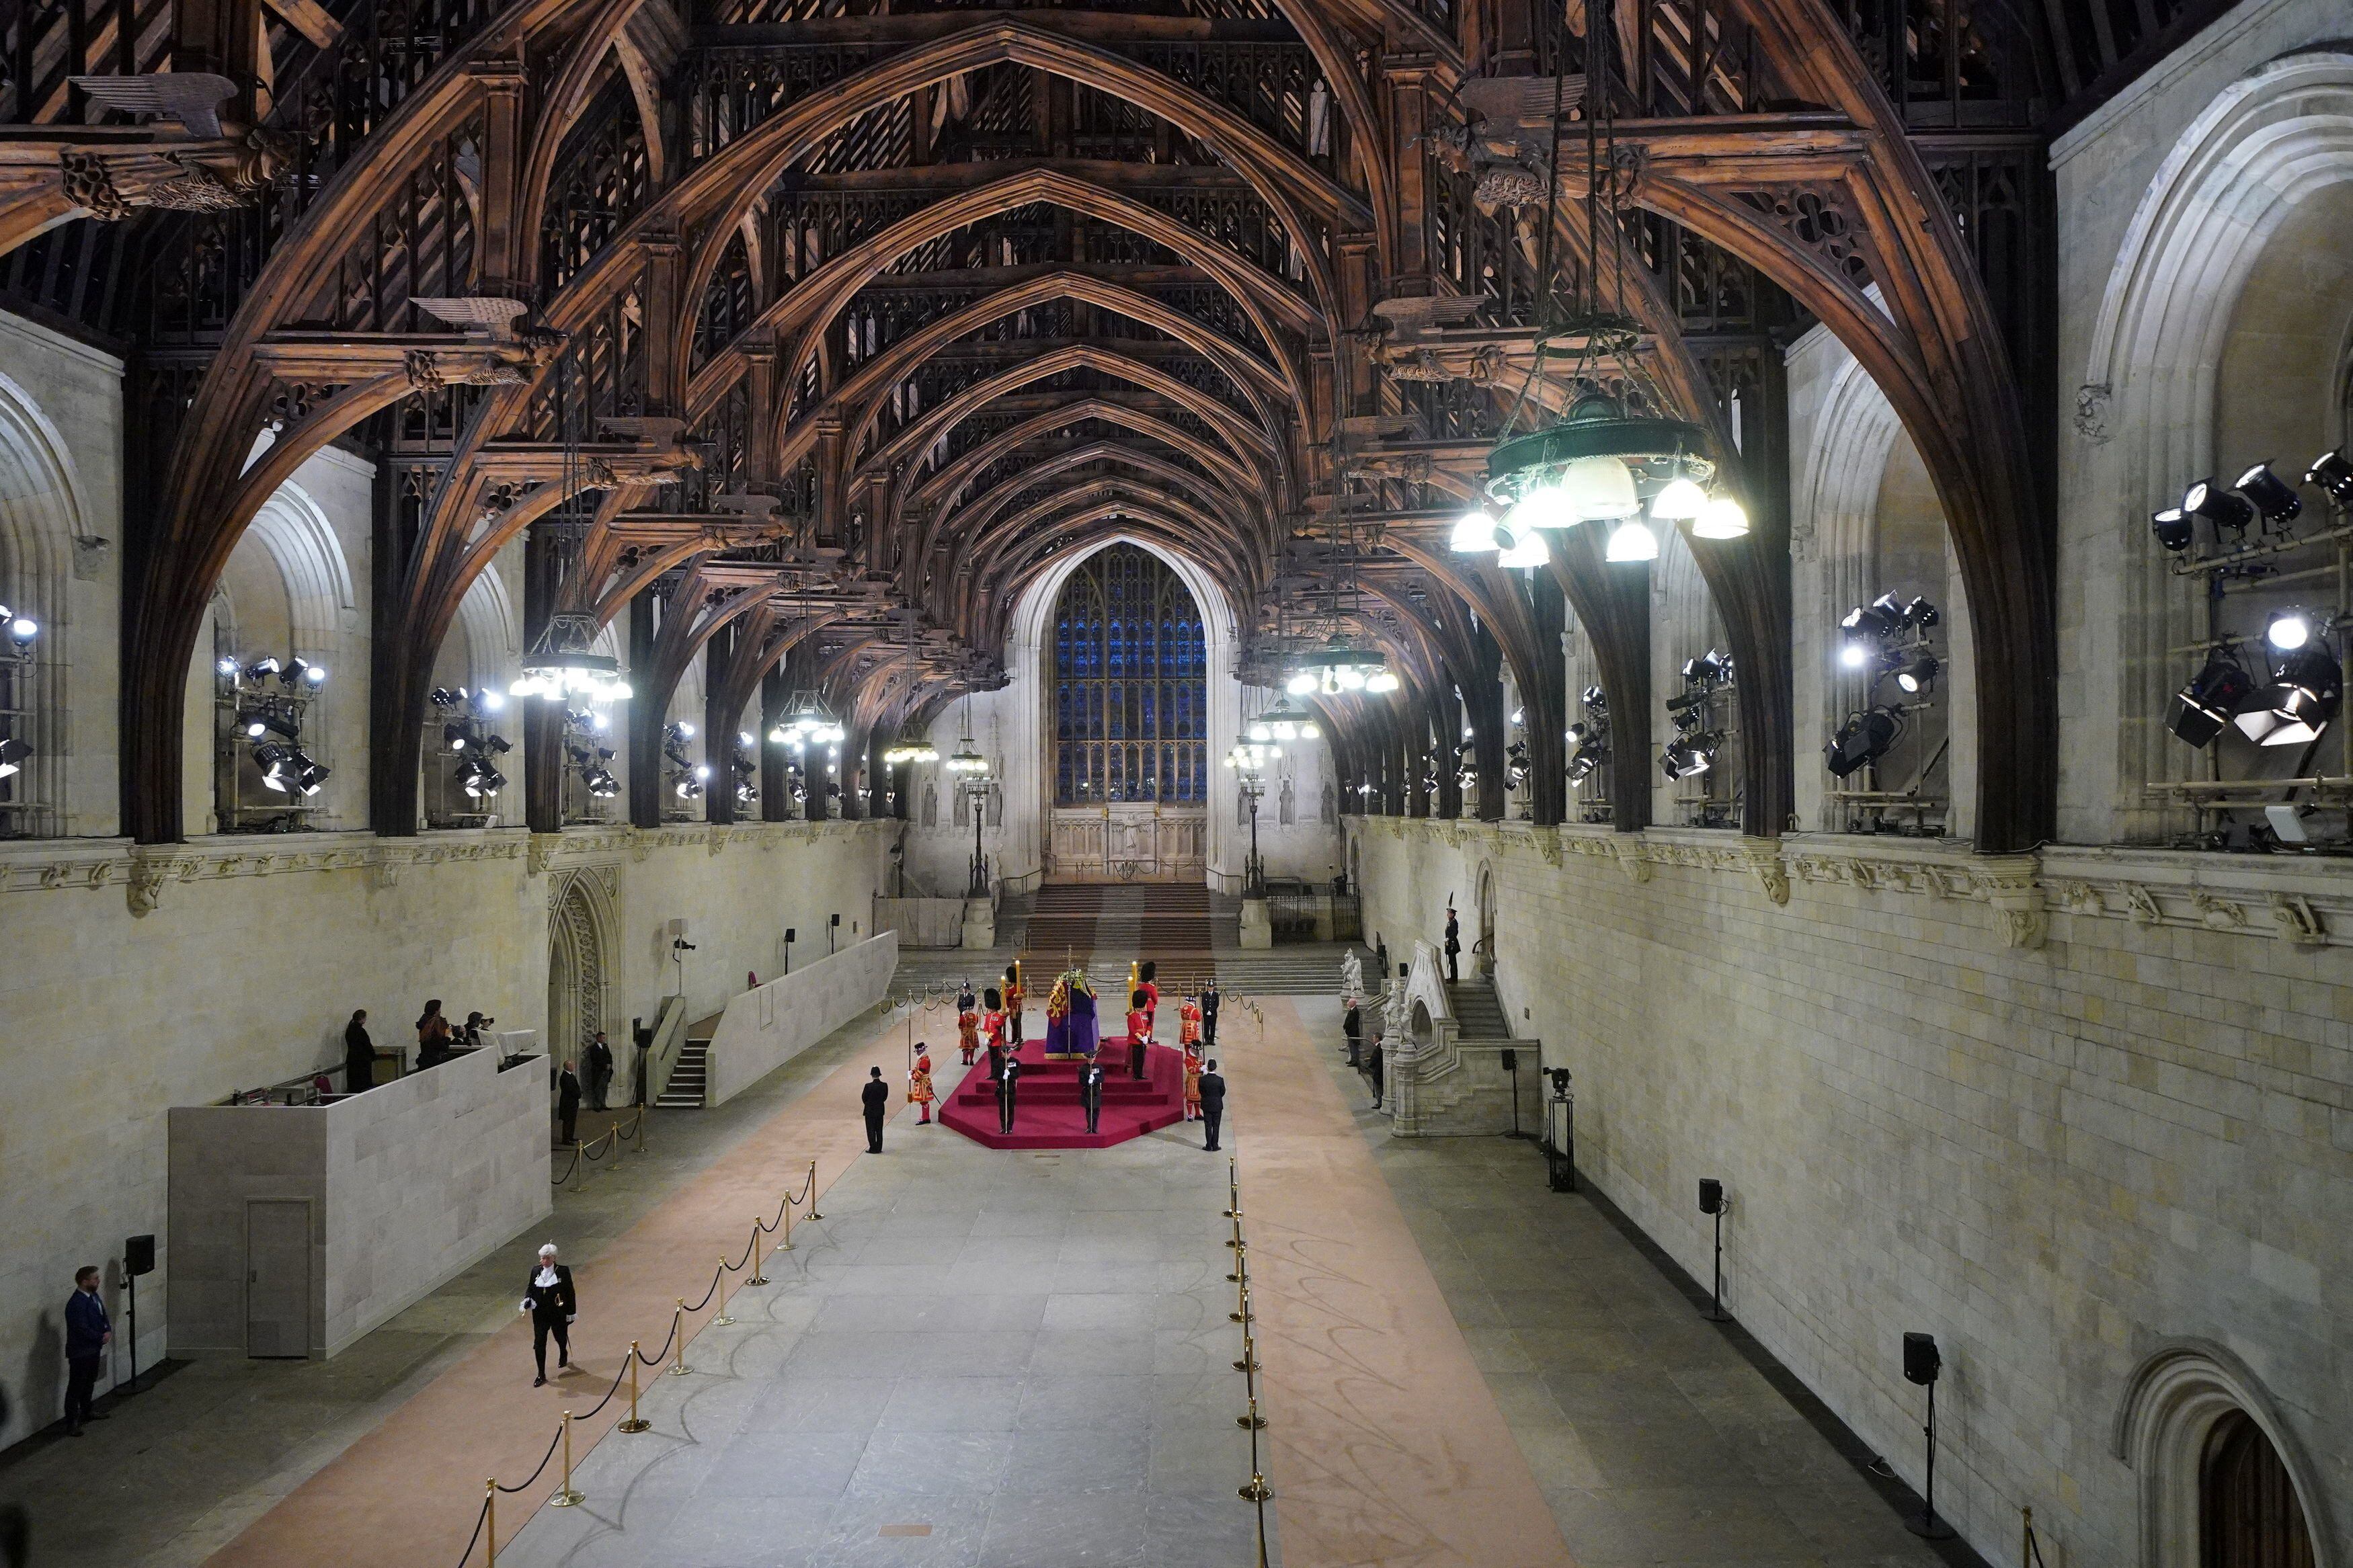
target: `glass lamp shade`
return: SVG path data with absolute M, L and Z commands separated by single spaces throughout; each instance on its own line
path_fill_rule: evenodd
M 1368 677 L 1366 685 L 1366 691 L 1377 694 L 1386 694 L 1399 689 L 1400 680 L 1392 671 L 1383 669 Z
M 1471 553 L 1493 551 L 1498 547 L 1493 519 L 1482 509 L 1466 512 L 1455 524 L 1450 538 L 1450 548 L 1456 552 Z
M 1656 559 L 1659 550 L 1657 539 L 1649 527 L 1637 518 L 1629 517 L 1620 521 L 1611 533 L 1606 550 L 1607 560 L 1615 563 L 1642 562 Z
M 1709 499 L 1693 521 L 1692 532 L 1694 537 L 1714 540 L 1725 540 L 1744 537 L 1750 531 L 1750 524 L 1744 509 L 1736 501 L 1726 496 Z
M 1568 493 L 1561 487 L 1550 484 L 1538 484 L 1528 490 L 1508 511 L 1506 521 L 1524 534 L 1541 529 L 1571 527 L 1584 520 Z M 1500 547 L 1509 549 L 1499 530 L 1496 537 Z
M 1687 478 L 1678 477 L 1669 482 L 1651 502 L 1651 514 L 1653 520 L 1663 522 L 1691 521 L 1702 517 L 1709 500 L 1707 494 L 1699 485 Z
M 1317 690 L 1318 679 L 1313 672 L 1302 671 L 1292 676 L 1285 685 L 1286 693 L 1294 696 L 1305 696 Z
M 1531 527 L 1518 531 L 1515 538 L 1504 542 L 1498 556 L 1497 564 L 1505 567 L 1541 567 L 1548 564 L 1550 558 L 1549 548 L 1540 530 Z
M 1641 510 L 1641 502 L 1630 469 L 1623 460 L 1614 456 L 1599 455 L 1577 458 L 1569 464 L 1560 487 L 1573 513 L 1569 522 L 1632 517 Z

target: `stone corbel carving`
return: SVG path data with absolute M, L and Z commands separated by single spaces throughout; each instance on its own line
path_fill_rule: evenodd
M 564 842 L 561 833 L 533 833 L 527 841 L 526 849 L 527 874 L 533 876 L 543 875 L 547 871 L 554 855 Z
M 1787 906 L 1790 897 L 1790 883 L 1777 840 L 1763 838 L 1745 838 L 1740 846 L 1747 868 L 1757 879 L 1765 896 L 1777 906 Z
M 2163 911 L 2150 889 L 2137 883 L 2128 883 L 2124 888 L 2131 917 L 2137 925 L 2156 925 L 2163 922 Z
M 1620 868 L 1630 880 L 1639 885 L 1647 883 L 1651 879 L 1652 871 L 1638 836 L 1630 834 L 1622 834 L 1616 837 L 1615 845 Z
M 1534 832 L 1535 843 L 1540 856 L 1547 865 L 1556 868 L 1562 864 L 1562 848 L 1559 832 L 1556 826 L 1539 826 Z
M 631 863 L 643 863 L 649 858 L 652 846 L 652 836 L 643 831 L 633 828 L 628 832 L 628 851 Z
M 134 917 L 142 917 L 159 907 L 164 886 L 173 879 L 192 880 L 198 863 L 195 858 L 140 847 L 132 851 L 126 893 L 129 910 Z
M 2316 947 L 2326 944 L 2327 935 L 2322 917 L 2306 897 L 2274 892 L 2270 895 L 2270 910 L 2274 927 L 2280 938 L 2297 947 Z
M 2209 928 L 2219 931 L 2242 930 L 2248 923 L 2246 911 L 2241 904 L 2199 890 L 2192 890 L 2189 900 Z
M 728 825 L 723 824 L 710 824 L 705 837 L 706 853 L 712 857 L 718 857 L 727 845 L 729 834 Z
M 2043 890 L 2038 878 L 2039 865 L 2031 855 L 1987 861 L 1983 869 L 1989 901 L 2000 923 L 2007 947 L 2033 950 L 2042 949 L 2047 938 L 2048 920 Z
M 2072 421 L 2079 436 L 2094 444 L 2105 444 L 2113 433 L 2108 422 L 2108 409 L 2113 397 L 2113 386 L 2108 384 L 2088 384 L 2078 386 L 2075 395 L 2075 409 Z

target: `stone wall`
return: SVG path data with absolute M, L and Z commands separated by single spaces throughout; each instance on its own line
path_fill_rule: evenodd
M 2065 849 L 1994 859 L 1930 844 L 1799 835 L 1773 844 L 1698 830 L 1619 836 L 1601 830 L 1356 818 L 1368 921 L 1397 955 L 1443 931 L 1443 892 L 1493 869 L 1499 895 L 1497 989 L 1514 1029 L 1544 1037 L 1546 1064 L 1575 1071 L 1579 1168 L 1687 1269 L 1706 1276 L 1710 1234 L 1695 1203 L 1699 1177 L 1720 1176 L 1736 1205 L 1725 1231 L 1729 1309 L 1915 1487 L 1921 1482 L 1920 1391 L 1900 1378 L 1900 1334 L 1928 1330 L 1944 1348 L 1938 1501 L 1989 1559 L 2015 1562 L 2020 1506 L 2031 1504 L 2051 1560 L 2093 1568 L 2137 1563 L 2142 1483 L 2110 1445 L 2136 1368 L 2181 1340 L 2212 1342 L 2244 1363 L 2280 1413 L 2293 1464 L 2307 1459 L 2334 1511 L 2313 1521 L 2324 1539 L 2353 1540 L 2353 990 L 2342 984 L 2353 912 L 2342 878 L 2313 866 L 2150 851 Z
M 429 995 L 459 1017 L 478 1008 L 507 1026 L 544 1030 L 549 1000 L 551 900 L 577 881 L 595 891 L 593 926 L 605 980 L 601 1007 L 628 1087 L 627 1026 L 683 982 L 691 1017 L 719 1011 L 754 969 L 772 974 L 783 929 L 793 924 L 823 952 L 825 916 L 837 910 L 853 941 L 880 883 L 887 824 L 838 823 L 579 831 L 536 839 L 519 830 L 430 834 L 397 841 L 358 833 L 274 836 L 134 850 L 119 840 L 0 845 L 0 927 L 9 934 L 9 962 L 0 965 L 0 1054 L 13 1088 L 0 1107 L 0 1372 L 36 1421 L 51 1418 L 62 1388 L 59 1315 L 76 1265 L 104 1264 L 111 1301 L 119 1310 L 121 1238 L 148 1231 L 160 1237 L 159 1274 L 141 1282 L 140 1361 L 149 1365 L 170 1348 L 165 1110 L 342 1063 L 341 1032 L 353 1007 L 365 1007 L 379 1044 L 413 1043 L 410 1025 Z M 666 935 L 670 919 L 685 919 L 698 950 L 676 965 Z M 25 1413 L 0 1441 L 26 1432 Z
M 900 942 L 893 932 L 866 939 L 832 954 L 797 966 L 788 975 L 737 994 L 729 1003 L 711 1041 L 705 1104 L 716 1106 L 747 1089 L 809 1047 L 873 1006 L 882 998 L 896 967 Z
M 310 1354 L 330 1357 L 552 1212 L 545 1058 L 501 1072 L 493 1053 L 483 1050 L 324 1106 L 174 1107 L 170 1113 L 170 1238 L 176 1259 L 169 1301 L 174 1355 L 246 1353 L 245 1206 L 256 1199 L 307 1199 L 313 1224 Z

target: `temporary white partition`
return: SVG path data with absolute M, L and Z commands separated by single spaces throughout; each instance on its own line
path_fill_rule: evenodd
M 885 931 L 830 955 L 807 963 L 774 982 L 740 993 L 729 1002 L 713 1035 L 708 1057 L 705 1105 L 720 1105 L 881 1000 L 897 964 L 899 942 L 896 931 Z
M 328 1104 L 180 1107 L 168 1113 L 171 1352 L 331 1356 L 550 1214 L 551 1102 L 546 1058 L 535 1056 L 501 1073 L 493 1050 L 480 1050 Z M 248 1253 L 269 1244 L 261 1230 L 298 1215 L 308 1207 L 307 1288 L 285 1290 L 285 1275 L 303 1273 L 302 1260 L 280 1247 L 266 1261 L 282 1292 L 265 1303 L 248 1286 L 261 1266 Z

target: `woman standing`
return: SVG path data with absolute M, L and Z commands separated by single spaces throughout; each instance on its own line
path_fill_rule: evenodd
M 922 1107 L 918 1126 L 931 1123 L 931 1107 L 935 1098 L 932 1075 L 933 1066 L 926 1044 L 918 1044 L 918 1055 L 910 1074 L 908 1100 Z
M 548 1338 L 553 1334 L 559 1351 L 558 1370 L 568 1366 L 568 1327 L 576 1316 L 576 1297 L 570 1269 L 556 1261 L 558 1247 L 552 1242 L 542 1246 L 521 1307 L 533 1321 L 537 1373 L 533 1387 L 544 1385 L 547 1381 L 545 1355 Z
M 419 1068 L 438 1065 L 449 1052 L 452 1037 L 452 1026 L 443 1012 L 440 999 L 428 1000 L 416 1026 L 417 1037 Z
M 366 1011 L 355 1010 L 343 1034 L 346 1051 L 345 1089 L 347 1093 L 360 1093 L 373 1087 L 375 1052 L 371 1037 L 365 1026 Z

